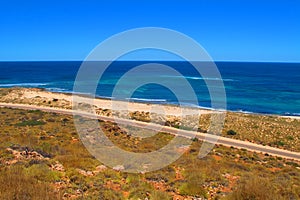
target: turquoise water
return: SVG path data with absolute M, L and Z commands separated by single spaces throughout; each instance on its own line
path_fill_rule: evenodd
M 300 63 L 262 63 L 240 62 L 217 62 L 216 64 L 222 76 L 225 87 L 227 99 L 227 110 L 261 113 L 288 115 L 300 115 Z M 38 87 L 57 92 L 72 92 L 75 78 L 81 62 L 0 62 L 0 87 Z M 214 77 L 203 77 L 194 70 L 189 63 L 185 62 L 158 62 L 167 65 L 179 71 L 191 85 L 198 97 L 198 105 L 193 105 L 196 103 L 191 100 L 189 94 L 185 94 L 182 98 L 180 102 L 184 104 L 203 107 L 211 107 L 211 100 L 205 82 L 213 84 L 221 80 Z M 129 70 L 135 67 L 150 62 L 138 62 L 120 61 L 112 63 L 99 82 L 97 90 L 97 96 L 111 98 L 117 98 L 112 96 L 113 90 L 120 77 Z M 147 84 L 137 89 L 129 98 L 133 101 L 157 103 L 179 104 L 177 98 L 168 88 L 155 84 Z M 156 73 L 146 72 L 135 75 L 139 78 L 144 78 L 152 75 L 159 76 L 165 81 L 168 81 L 173 84 L 178 88 L 183 87 L 177 84 L 180 77 L 164 73 L 160 73 L 156 71 Z M 125 83 L 129 86 L 134 85 L 134 79 L 130 79 L 132 80 Z M 104 63 L 94 63 L 95 67 L 102 67 Z M 85 84 L 89 84 L 87 79 Z M 126 94 L 126 90 L 121 91 Z

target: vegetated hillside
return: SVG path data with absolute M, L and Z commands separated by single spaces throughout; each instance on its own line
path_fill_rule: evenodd
M 227 112 L 226 115 L 222 136 L 241 140 L 250 141 L 254 143 L 261 144 L 283 149 L 300 152 L 300 119 L 288 118 L 277 116 L 240 113 L 236 112 Z M 211 114 L 201 114 L 201 116 L 189 116 L 181 118 L 182 117 L 160 115 L 148 112 L 140 111 L 134 111 L 127 114 L 113 112 L 109 109 L 104 109 L 98 106 L 95 110 L 97 114 L 104 116 L 112 116 L 122 117 L 129 118 L 136 120 L 161 124 L 178 128 L 186 128 L 188 129 L 195 126 L 198 127 L 198 131 L 203 132 L 212 133 L 213 131 L 209 130 L 211 119 Z M 51 93 L 39 88 L 0 88 L 0 102 L 13 103 L 17 103 L 60 108 L 71 109 L 72 107 L 71 101 L 65 100 L 70 98 L 70 94 L 55 93 Z M 41 97 L 46 93 L 49 97 Z M 188 125 L 188 128 L 183 126 Z M 32 95 L 32 93 L 37 95 Z
M 141 174 L 124 173 L 107 167 L 94 158 L 85 148 L 79 139 L 74 125 L 72 116 L 63 115 L 38 111 L 28 111 L 16 109 L 0 108 L 0 158 L 1 162 L 0 171 L 0 199 L 117 199 L 208 199 L 300 199 L 300 172 L 299 163 L 266 155 L 236 149 L 217 146 L 205 158 L 199 159 L 198 152 L 202 142 L 193 140 L 191 147 L 183 149 L 184 153 L 182 157 L 172 164 L 158 171 Z M 100 121 L 99 124 L 108 137 L 118 146 L 129 151 L 140 152 L 148 152 L 160 148 L 169 142 L 174 136 L 164 133 L 160 133 L 144 139 L 133 137 L 130 133 L 131 128 L 123 129 L 112 123 Z

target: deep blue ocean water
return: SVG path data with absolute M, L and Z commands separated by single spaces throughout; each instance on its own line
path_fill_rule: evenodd
M 225 87 L 227 99 L 227 109 L 235 111 L 287 115 L 300 115 L 300 63 L 263 63 L 241 62 L 217 62 L 216 64 L 222 76 Z M 81 62 L 0 62 L 0 87 L 32 87 L 45 88 L 48 90 L 56 92 L 72 92 L 75 78 Z M 221 81 L 212 77 L 201 77 L 187 62 L 159 62 L 180 71 L 192 86 L 196 93 L 199 101 L 197 106 L 206 107 L 211 107 L 211 100 L 204 79 L 209 82 Z M 97 90 L 97 96 L 111 98 L 116 83 L 123 74 L 134 67 L 149 62 L 119 61 L 111 64 L 99 82 Z M 169 89 L 156 84 L 149 84 L 137 89 L 131 97 L 132 101 L 175 104 L 179 103 L 176 97 Z M 178 77 L 165 74 L 159 74 L 163 79 L 175 84 Z M 195 104 L 189 100 L 188 93 L 184 99 L 186 105 Z M 95 67 L 101 67 L 101 63 L 95 63 Z M 138 75 L 142 79 L 144 74 Z M 147 71 L 146 75 L 150 75 Z

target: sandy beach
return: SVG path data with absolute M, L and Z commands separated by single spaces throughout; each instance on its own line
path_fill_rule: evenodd
M 56 107 L 68 109 L 72 109 L 72 101 L 75 96 L 77 102 L 87 103 L 88 102 L 93 104 L 95 109 L 109 110 L 129 112 L 134 112 L 136 111 L 148 113 L 153 113 L 161 115 L 170 116 L 177 116 L 194 115 L 209 114 L 216 111 L 206 109 L 191 107 L 182 107 L 174 105 L 162 104 L 155 104 L 135 102 L 124 101 L 99 98 L 91 99 L 86 96 L 82 95 L 73 95 L 69 93 L 64 93 L 50 92 L 44 89 L 34 88 L 13 88 L 9 89 L 3 89 L 9 91 L 5 95 L 0 97 L 0 102 L 13 103 L 26 103 L 32 105 L 37 105 L 39 106 L 44 105 L 52 107 Z M 266 116 L 272 116 L 300 120 L 300 116 L 290 116 L 270 115 Z M 264 114 L 252 113 L 250 114 L 257 115 L 262 115 Z M 240 112 L 234 112 L 244 114 L 246 113 Z
M 83 103 L 92 102 L 96 109 L 99 108 L 104 109 L 102 110 L 108 109 L 116 111 L 125 111 L 132 112 L 136 111 L 143 112 L 149 112 L 159 114 L 169 115 L 176 116 L 180 116 L 184 114 L 207 114 L 213 112 L 210 110 L 206 110 L 202 109 L 185 107 L 181 107 L 173 105 L 168 105 L 143 103 L 115 100 L 100 98 L 91 99 L 82 95 L 74 95 L 66 93 L 60 93 L 50 92 L 43 89 L 33 88 L 13 88 L 7 95 L 1 98 L 1 102 L 14 103 L 24 103 L 40 105 L 44 104 L 48 106 L 55 107 L 70 109 L 72 108 L 72 104 L 73 98 L 76 98 L 76 102 Z M 52 102 L 50 106 L 48 102 Z

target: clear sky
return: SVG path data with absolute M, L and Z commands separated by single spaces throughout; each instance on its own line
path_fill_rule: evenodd
M 189 0 L 185 1 L 167 0 L 85 0 L 78 1 L 74 0 L 53 0 L 49 1 L 45 0 L 13 0 L 0 2 L 0 61 L 47 60 L 83 60 L 94 47 L 102 41 L 112 35 L 129 29 L 141 27 L 162 27 L 177 30 L 195 39 L 207 50 L 214 60 L 225 61 L 273 61 L 300 62 L 300 0 Z

